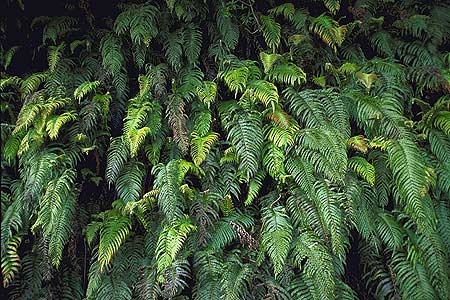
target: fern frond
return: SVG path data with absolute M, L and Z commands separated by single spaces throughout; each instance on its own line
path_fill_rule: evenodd
M 156 19 L 158 12 L 158 7 L 148 4 L 144 4 L 140 5 L 132 5 L 122 13 L 118 15 L 114 23 L 114 29 L 117 34 L 123 34 L 127 31 L 129 31 L 132 42 L 139 45 L 143 44 L 148 45 L 151 39 L 156 36 L 158 32 L 156 24 Z
M 213 145 L 219 138 L 219 134 L 212 132 L 203 137 L 199 136 L 195 131 L 191 133 L 192 138 L 191 141 L 191 156 L 194 162 L 197 166 L 201 165 L 206 158 L 210 150 Z
M 197 88 L 197 93 L 200 100 L 209 108 L 211 104 L 215 101 L 217 94 L 217 87 L 216 83 L 209 81 L 204 81 L 202 85 Z
M 337 13 L 339 11 L 340 7 L 340 0 L 323 0 L 323 2 L 325 6 L 333 15 Z
M 75 111 L 69 111 L 60 115 L 56 115 L 51 117 L 47 120 L 46 127 L 46 129 L 49 135 L 50 139 L 56 139 L 58 136 L 60 130 L 65 124 L 70 122 L 76 120 L 78 116 L 77 115 Z
M 186 215 L 181 219 L 175 220 L 169 224 L 165 225 L 160 233 L 157 244 L 156 251 L 157 269 L 160 274 L 168 268 L 173 263 L 184 244 L 187 237 L 192 231 L 196 230 L 196 226 L 191 223 L 190 219 Z
M 267 16 L 263 15 L 260 18 L 260 20 L 262 25 L 263 35 L 267 45 L 270 48 L 275 52 L 275 49 L 279 46 L 281 37 L 281 25 L 274 20 L 271 16 Z
M 107 158 L 107 162 L 105 176 L 109 184 L 110 185 L 115 182 L 119 175 L 124 165 L 128 159 L 130 154 L 127 145 L 124 140 L 123 135 L 118 137 L 112 138 L 108 152 Z
M 258 171 L 258 162 L 261 155 L 261 151 L 263 139 L 262 131 L 260 125 L 260 120 L 259 115 L 252 113 L 242 113 L 235 116 L 232 123 L 229 124 L 229 129 L 228 138 L 236 148 L 240 161 L 239 169 L 240 169 L 245 173 L 248 178 L 250 178 Z
M 273 15 L 276 16 L 278 16 L 283 15 L 287 20 L 291 20 L 295 13 L 295 9 L 294 4 L 290 3 L 284 3 L 282 4 L 270 9 L 268 12 Z
M 186 57 L 190 65 L 196 65 L 200 54 L 202 42 L 202 33 L 198 27 L 194 26 L 189 26 L 185 29 L 184 34 L 184 41 L 183 46 Z
M 289 251 L 292 238 L 292 227 L 288 215 L 287 215 L 284 207 L 278 206 L 277 207 L 264 209 L 262 213 L 263 226 L 261 240 L 261 250 L 268 254 L 274 265 L 274 273 L 277 277 L 282 271 Z
M 349 167 L 354 171 L 360 176 L 366 180 L 369 184 L 374 185 L 375 183 L 375 170 L 374 166 L 369 163 L 368 161 L 361 157 L 356 156 L 352 157 L 348 160 Z
M 129 217 L 123 216 L 114 211 L 110 211 L 110 212 L 103 221 L 100 231 L 100 239 L 98 249 L 98 256 L 99 272 L 102 272 L 108 265 L 115 254 L 121 246 L 125 241 L 130 231 L 131 227 L 131 222 Z
M 273 80 L 282 83 L 288 84 L 293 86 L 296 83 L 300 85 L 301 83 L 306 82 L 306 75 L 304 71 L 296 65 L 292 63 L 285 64 L 276 64 L 267 74 L 269 80 Z
M 13 280 L 14 280 L 15 276 L 19 271 L 21 266 L 21 261 L 18 253 L 18 249 L 21 243 L 22 239 L 20 236 L 12 236 L 7 242 L 5 246 L 6 250 L 4 254 L 2 254 L 1 265 L 2 274 L 3 280 L 3 285 L 6 289 Z
M 294 240 L 295 246 L 293 249 L 293 255 L 292 260 L 297 267 L 304 269 L 306 277 L 312 281 L 314 285 L 313 289 L 317 288 L 317 292 L 321 295 L 320 299 L 334 299 L 336 294 L 336 287 L 333 262 L 333 258 L 330 254 L 325 246 L 319 238 L 312 232 L 307 231 L 300 234 L 298 238 Z M 306 263 L 303 262 L 306 258 Z
M 100 86 L 100 82 L 99 81 L 95 81 L 91 82 L 87 81 L 88 82 L 84 82 L 77 87 L 74 92 L 74 98 L 79 101 L 83 98 L 90 93 L 94 91 Z
M 421 155 L 416 145 L 411 141 L 407 139 L 399 139 L 401 140 L 391 142 L 388 147 L 389 163 L 392 170 L 393 176 L 398 192 L 397 196 L 401 202 L 405 204 L 406 210 L 412 217 L 422 231 L 432 230 L 435 224 L 433 214 L 429 206 L 427 195 L 428 189 L 427 179 L 429 176 Z
M 115 183 L 119 198 L 126 203 L 131 201 L 135 201 L 139 200 L 142 192 L 142 183 L 144 178 L 145 172 L 144 166 L 141 162 L 131 161 L 124 165 Z
M 320 16 L 313 18 L 311 23 L 309 27 L 309 30 L 315 33 L 329 46 L 335 51 L 343 43 L 345 36 L 347 30 L 345 25 L 339 26 L 339 23 L 330 17 L 325 14 L 321 14 Z

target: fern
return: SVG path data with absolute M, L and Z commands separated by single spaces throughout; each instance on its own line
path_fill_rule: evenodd
M 321 14 L 319 17 L 313 18 L 311 23 L 309 29 L 315 33 L 329 46 L 336 51 L 337 47 L 341 46 L 344 40 L 347 31 L 347 27 L 344 25 L 339 26 L 338 22 L 333 19 L 325 14 Z
M 118 177 L 115 183 L 119 198 L 125 202 L 136 201 L 140 198 L 142 191 L 142 181 L 144 177 L 144 167 L 141 163 L 134 161 L 125 164 Z
M 349 166 L 352 169 L 360 176 L 366 180 L 369 184 L 374 185 L 375 181 L 375 169 L 373 165 L 372 165 L 363 158 L 361 157 L 356 156 L 354 157 L 353 157 L 348 160 Z
M 178 252 L 180 251 L 187 237 L 196 227 L 190 223 L 190 220 L 186 217 L 179 220 L 173 222 L 163 228 L 158 239 L 156 250 L 157 262 L 157 269 L 159 273 L 167 269 L 174 261 Z
M 22 240 L 20 236 L 14 236 L 7 242 L 5 254 L 2 256 L 1 265 L 3 281 L 3 286 L 6 288 L 13 281 L 16 274 L 19 270 L 21 266 L 20 259 L 18 253 L 18 249 L 20 245 Z
M 157 32 L 156 17 L 158 11 L 158 7 L 148 4 L 142 5 L 132 5 L 118 16 L 117 17 L 114 24 L 114 29 L 117 34 L 122 34 L 129 31 L 130 36 L 133 43 L 141 45 L 142 44 L 148 45 L 151 39 L 156 36 Z
M 230 123 L 230 127 L 228 137 L 233 145 L 235 145 L 240 161 L 239 167 L 249 179 L 251 177 L 258 171 L 258 163 L 261 153 L 263 138 L 259 123 L 260 123 L 259 116 L 255 114 L 245 113 L 235 115 L 232 123 Z
M 194 131 L 191 135 L 192 136 L 191 145 L 191 155 L 195 164 L 199 165 L 205 160 L 207 155 L 214 143 L 218 140 L 219 136 L 217 133 L 212 132 L 203 137 L 196 135 L 198 134 Z
M 262 25 L 263 35 L 267 45 L 270 48 L 275 52 L 275 49 L 279 46 L 281 37 L 281 28 L 280 24 L 275 21 L 271 16 L 266 16 L 262 15 L 260 19 Z
M 392 141 L 388 147 L 389 161 L 393 174 L 394 181 L 398 190 L 397 193 L 398 200 L 405 204 L 406 210 L 413 218 L 421 230 L 425 231 L 434 229 L 434 221 L 433 214 L 430 210 L 427 196 L 428 188 L 427 178 L 429 178 L 426 167 L 418 150 L 414 143 L 406 139 L 402 139 L 397 141 Z
M 261 238 L 261 250 L 269 255 L 274 265 L 274 270 L 275 276 L 279 275 L 283 269 L 290 247 L 290 245 L 292 238 L 292 227 L 283 207 L 278 206 L 271 208 L 266 208 L 263 212 L 263 230 Z
M 112 211 L 108 214 L 106 214 L 99 231 L 100 236 L 98 250 L 98 256 L 99 272 L 103 271 L 105 267 L 107 267 L 114 255 L 118 250 L 120 246 L 124 243 L 129 233 L 131 224 L 129 218 L 119 215 L 116 211 Z

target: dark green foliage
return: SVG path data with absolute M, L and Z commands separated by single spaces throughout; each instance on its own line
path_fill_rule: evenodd
M 3 7 L 12 14 L 0 20 L 0 96 L 2 165 L 1 204 L 1 265 L 5 297 L 12 299 L 192 299 L 199 300 L 280 299 L 311 299 L 450 300 L 450 97 L 450 6 L 443 1 L 322 0 L 300 1 L 138 1 L 111 1 L 100 7 L 96 1 L 49 1 L 49 5 L 10 0 Z M 46 10 L 48 16 L 34 15 Z

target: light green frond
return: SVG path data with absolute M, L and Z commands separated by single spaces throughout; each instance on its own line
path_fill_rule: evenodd
M 186 216 L 181 219 L 173 221 L 169 224 L 165 225 L 160 233 L 157 244 L 156 251 L 157 269 L 160 274 L 164 271 L 173 263 L 184 244 L 187 237 L 192 231 L 196 230 L 196 226 L 192 224 L 189 218 Z
M 192 138 L 191 141 L 191 156 L 194 162 L 197 166 L 201 165 L 206 158 L 210 150 L 213 145 L 219 138 L 219 134 L 212 132 L 203 137 L 199 136 L 195 131 L 191 133 Z
M 58 136 L 60 129 L 66 124 L 77 119 L 77 115 L 75 111 L 67 111 L 69 112 L 64 112 L 63 114 L 50 117 L 47 121 L 46 125 L 46 129 L 51 139 L 56 139 Z
M 98 249 L 98 255 L 99 271 L 102 272 L 108 265 L 118 250 L 125 241 L 130 231 L 131 227 L 131 222 L 129 217 L 119 215 L 116 211 L 110 211 L 106 216 L 106 218 L 103 222 L 102 226 L 100 230 L 100 239 Z
M 77 87 L 74 92 L 74 98 L 79 101 L 83 98 L 90 93 L 94 91 L 100 86 L 100 82 L 99 81 L 95 81 L 91 82 L 87 81 L 88 82 L 84 82 Z
M 259 17 L 262 25 L 263 35 L 266 42 L 269 48 L 273 49 L 273 51 L 279 46 L 281 37 L 281 25 L 274 20 L 271 16 L 267 16 L 263 15 Z

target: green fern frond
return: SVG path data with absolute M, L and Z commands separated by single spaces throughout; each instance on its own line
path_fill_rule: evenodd
M 73 186 L 76 179 L 76 172 L 72 169 L 68 169 L 63 172 L 59 178 L 50 181 L 44 195 L 40 201 L 40 208 L 36 222 L 32 227 L 33 231 L 37 227 L 41 227 L 43 231 L 43 236 L 49 239 L 48 250 L 48 254 L 54 266 L 58 266 L 62 258 L 62 252 L 72 230 L 70 223 L 74 213 L 76 204 L 75 193 Z
M 261 22 L 263 34 L 265 41 L 269 48 L 271 48 L 275 53 L 275 49 L 279 46 L 281 38 L 281 25 L 274 20 L 271 16 L 267 16 L 263 15 L 259 17 Z
M 306 82 L 306 75 L 304 71 L 296 65 L 292 63 L 285 64 L 276 64 L 267 74 L 269 80 L 278 81 L 276 82 L 288 84 L 293 86 L 296 83 L 300 85 L 301 83 Z
M 259 56 L 264 68 L 264 72 L 267 74 L 272 68 L 277 61 L 282 59 L 283 57 L 279 54 L 275 54 L 277 53 L 270 54 L 263 52 L 261 52 Z
M 44 45 L 49 38 L 55 45 L 58 38 L 66 34 L 71 31 L 73 31 L 78 24 L 78 22 L 76 18 L 65 16 L 61 16 L 55 18 L 48 23 L 45 27 L 42 36 L 42 41 Z
M 204 81 L 202 85 L 197 88 L 197 93 L 200 100 L 209 108 L 210 106 L 215 100 L 217 96 L 217 84 L 213 82 L 209 81 Z
M 219 138 L 219 134 L 212 132 L 204 136 L 199 136 L 195 131 L 191 133 L 192 138 L 191 141 L 191 156 L 194 162 L 197 166 L 201 165 L 206 158 L 213 145 Z
M 50 139 L 55 139 L 57 138 L 61 128 L 67 123 L 74 121 L 77 119 L 77 115 L 75 111 L 69 111 L 60 115 L 56 115 L 51 117 L 47 120 L 46 127 L 46 129 L 49 135 Z
M 260 119 L 258 114 L 250 113 L 240 113 L 235 116 L 232 123 L 229 123 L 229 129 L 228 138 L 235 147 L 240 160 L 239 169 L 243 171 L 249 179 L 258 171 L 258 162 L 261 155 L 261 151 L 263 139 L 262 131 L 260 125 Z
M 292 238 L 292 227 L 288 215 L 287 215 L 284 207 L 280 206 L 276 206 L 276 207 L 264 209 L 262 213 L 263 223 L 261 241 L 261 251 L 268 254 L 274 265 L 274 271 L 275 277 L 279 275 L 283 269 L 289 251 Z
M 111 211 L 106 215 L 100 230 L 100 239 L 98 249 L 98 256 L 99 272 L 102 272 L 108 265 L 115 254 L 121 246 L 125 241 L 130 231 L 131 227 L 131 222 L 129 217 L 119 215 L 116 211 Z
M 144 166 L 141 162 L 131 161 L 124 165 L 115 183 L 119 198 L 125 202 L 125 203 L 139 200 L 142 192 L 142 183 L 144 178 L 145 172 Z
M 124 165 L 127 161 L 130 155 L 129 150 L 123 136 L 112 138 L 108 152 L 107 158 L 107 162 L 105 176 L 109 184 L 110 185 L 115 182 L 119 175 Z
M 75 90 L 73 95 L 76 100 L 81 101 L 85 96 L 94 91 L 100 86 L 100 82 L 99 81 L 95 81 L 91 82 L 87 81 L 88 82 L 84 82 L 78 86 Z
M 184 244 L 185 240 L 192 231 L 196 230 L 196 226 L 191 223 L 190 219 L 186 215 L 181 219 L 175 220 L 169 224 L 165 225 L 160 233 L 157 244 L 156 251 L 155 251 L 157 263 L 157 269 L 159 274 L 166 270 L 173 263 Z M 159 281 L 162 281 L 161 275 L 160 277 Z
M 406 210 L 417 224 L 420 230 L 424 231 L 433 230 L 435 223 L 432 211 L 430 211 L 427 194 L 428 190 L 427 178 L 428 178 L 427 170 L 417 146 L 411 141 L 407 139 L 401 139 L 397 141 L 391 141 L 388 147 L 389 163 L 392 170 L 393 176 L 397 189 L 397 193 L 398 200 L 405 204 Z
M 156 176 L 154 188 L 159 190 L 158 199 L 158 204 L 161 210 L 165 215 L 168 221 L 172 221 L 181 216 L 181 208 L 183 207 L 182 198 L 180 191 L 180 186 L 184 176 L 183 176 L 178 160 L 172 160 L 166 165 L 160 164 L 154 167 L 152 171 Z
M 301 233 L 298 238 L 294 240 L 295 247 L 293 249 L 293 255 L 292 259 L 295 265 L 300 268 L 304 268 L 305 274 L 314 284 L 314 289 L 317 288 L 317 292 L 321 294 L 320 299 L 334 299 L 336 294 L 336 287 L 333 261 L 333 257 L 332 257 L 323 243 L 313 232 L 307 231 Z M 302 262 L 306 259 L 306 263 Z
M 34 92 L 38 89 L 40 85 L 46 81 L 48 77 L 48 73 L 46 72 L 38 72 L 40 73 L 35 73 L 31 75 L 22 81 L 20 88 L 21 92 L 23 96 L 30 94 Z
M 158 14 L 158 7 L 148 4 L 144 4 L 140 5 L 132 5 L 122 13 L 118 15 L 114 23 L 114 29 L 117 34 L 123 34 L 127 31 L 129 31 L 132 42 L 139 45 L 143 44 L 148 45 L 151 39 L 156 36 L 158 32 L 156 22 L 156 18 Z
M 282 4 L 270 9 L 268 12 L 273 15 L 276 16 L 278 16 L 283 15 L 287 20 L 291 20 L 295 13 L 295 9 L 294 4 L 290 3 L 284 3 Z
M 4 288 L 7 288 L 12 281 L 14 280 L 15 276 L 19 271 L 21 266 L 21 261 L 18 253 L 18 249 L 21 243 L 22 239 L 20 236 L 12 236 L 7 242 L 5 246 L 6 250 L 4 254 L 2 254 L 1 264 L 3 283 Z
M 354 156 L 355 157 L 351 157 L 348 161 L 349 167 L 370 184 L 373 185 L 375 184 L 375 169 L 373 165 L 372 165 L 366 160 L 362 157 Z
M 48 57 L 47 55 L 49 67 L 50 72 L 53 72 L 61 59 L 62 55 L 63 50 L 64 52 L 65 44 L 63 43 L 59 44 L 61 45 L 55 46 L 49 46 L 48 51 Z
M 340 7 L 340 0 L 323 0 L 323 2 L 325 6 L 333 15 L 337 13 L 339 11 Z
M 189 26 L 185 29 L 184 34 L 184 39 L 185 39 L 183 44 L 184 52 L 188 61 L 190 65 L 196 65 L 200 54 L 202 42 L 202 33 L 198 27 L 194 26 Z
M 276 86 L 272 83 L 264 80 L 254 80 L 249 82 L 247 88 L 246 92 L 243 97 L 245 97 L 248 92 L 249 96 L 253 96 L 260 101 L 267 107 L 270 105 L 275 112 L 275 106 L 279 100 L 278 90 Z
M 320 16 L 313 18 L 311 23 L 309 27 L 309 30 L 315 33 L 329 46 L 335 51 L 337 50 L 337 47 L 341 46 L 344 40 L 347 29 L 345 25 L 339 26 L 339 23 L 330 17 L 325 14 L 321 14 Z
M 274 179 L 278 181 L 282 181 L 286 174 L 284 167 L 284 163 L 285 157 L 284 152 L 278 147 L 270 142 L 264 144 L 263 150 L 262 163 L 266 170 L 269 175 Z
M 248 191 L 246 200 L 244 202 L 245 205 L 251 205 L 253 202 L 257 197 L 261 188 L 262 188 L 264 180 L 267 174 L 263 171 L 258 171 L 254 177 L 249 181 L 248 187 Z

